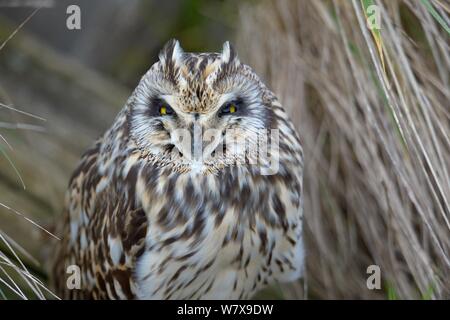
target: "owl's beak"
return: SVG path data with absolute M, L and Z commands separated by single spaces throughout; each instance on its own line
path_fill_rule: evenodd
M 176 130 L 172 135 L 174 146 L 182 153 L 184 157 L 198 164 L 204 163 L 205 159 L 210 157 L 219 144 L 221 135 L 216 129 L 205 129 L 204 124 L 202 124 L 198 117 L 194 117 L 194 119 L 183 129 Z
M 219 144 L 218 137 L 220 138 L 221 134 L 215 129 L 206 129 L 197 118 L 190 127 L 190 135 L 192 139 L 191 144 L 191 159 L 196 162 L 201 163 L 208 159 Z
M 191 146 L 192 155 L 192 159 L 196 161 L 201 162 L 203 161 L 203 129 L 201 125 L 198 120 L 199 119 L 196 119 L 191 127 L 192 147 Z
M 199 162 L 203 162 L 203 151 L 204 147 L 203 138 L 203 130 L 202 126 L 197 119 L 191 122 L 188 126 L 183 129 L 179 129 L 175 130 L 172 134 L 172 140 L 178 151 L 182 153 L 183 156 L 191 161 Z

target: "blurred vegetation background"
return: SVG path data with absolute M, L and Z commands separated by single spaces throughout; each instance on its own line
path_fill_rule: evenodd
M 219 51 L 224 41 L 232 40 L 245 63 L 253 66 L 280 98 L 300 131 L 306 154 L 305 198 L 308 298 L 450 298 L 450 292 L 450 210 L 449 206 L 450 192 L 450 62 L 449 35 L 444 27 L 449 21 L 449 6 L 441 1 L 338 1 L 285 0 L 281 1 L 155 0 L 114 0 L 44 1 L 0 0 L 0 298 L 52 298 L 46 287 L 45 261 L 52 252 L 50 235 L 26 219 L 31 219 L 49 231 L 61 210 L 67 182 L 82 152 L 107 129 L 142 75 L 155 62 L 161 46 L 171 38 L 178 38 L 186 51 Z M 263 298 L 305 298 L 303 282 L 269 288 L 257 296 Z M 372 4 L 381 8 L 381 34 L 371 33 L 364 24 L 364 8 Z M 382 290 L 368 290 L 366 267 L 378 264 L 382 271 Z M 71 3 L 81 7 L 81 30 L 68 30 L 66 9 Z
M 49 2 L 53 6 L 43 9 L 26 24 L 26 30 L 38 39 L 60 53 L 72 58 L 128 87 L 132 88 L 156 58 L 161 46 L 171 38 L 179 39 L 186 51 L 215 51 L 222 46 L 223 40 L 232 37 L 237 26 L 238 6 L 243 1 L 197 0 L 175 0 L 169 1 L 143 0 L 119 0 L 101 1 L 81 0 L 77 1 L 62 0 Z M 82 30 L 67 30 L 66 25 L 66 8 L 72 4 L 76 4 L 81 8 Z M 30 14 L 31 8 L 2 7 L 2 14 L 18 24 Z

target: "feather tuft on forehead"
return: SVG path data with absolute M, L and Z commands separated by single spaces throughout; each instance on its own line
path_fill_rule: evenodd
M 221 55 L 223 64 L 224 63 L 229 63 L 237 60 L 237 54 L 234 48 L 229 42 L 230 41 L 226 41 L 223 45 L 222 53 Z
M 174 39 L 172 39 L 165 44 L 163 48 L 160 52 L 159 54 L 159 58 L 162 64 L 166 64 L 172 62 L 177 65 L 179 65 L 182 60 L 182 57 L 184 53 L 184 51 L 181 46 L 178 40 Z

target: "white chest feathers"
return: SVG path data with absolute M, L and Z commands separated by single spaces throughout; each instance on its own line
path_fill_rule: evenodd
M 277 229 L 263 229 L 260 221 L 256 221 L 256 228 L 250 229 L 246 226 L 240 226 L 235 224 L 232 212 L 227 212 L 222 223 L 216 227 L 212 217 L 207 217 L 205 223 L 206 227 L 201 234 L 189 237 L 185 236 L 186 229 L 179 228 L 163 234 L 157 227 L 149 227 L 145 252 L 139 260 L 135 272 L 137 286 L 138 298 L 143 299 L 248 299 L 265 286 L 276 281 L 293 281 L 301 276 L 304 262 L 304 257 L 301 221 L 295 224 L 287 230 Z

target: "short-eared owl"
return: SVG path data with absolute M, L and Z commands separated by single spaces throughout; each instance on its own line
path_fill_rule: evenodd
M 185 53 L 177 41 L 171 40 L 161 51 L 159 59 L 143 77 L 110 129 L 84 155 L 70 182 L 66 197 L 64 222 L 59 231 L 63 239 L 59 242 L 52 272 L 57 293 L 63 298 L 132 299 L 246 299 L 266 285 L 278 281 L 292 281 L 301 276 L 303 265 L 302 220 L 302 189 L 303 159 L 300 141 L 292 123 L 275 96 L 261 81 L 251 68 L 240 61 L 232 47 L 226 42 L 221 53 Z M 67 278 L 76 275 L 79 270 L 80 288 L 68 286 Z M 264 134 L 267 133 L 266 156 L 260 156 Z

